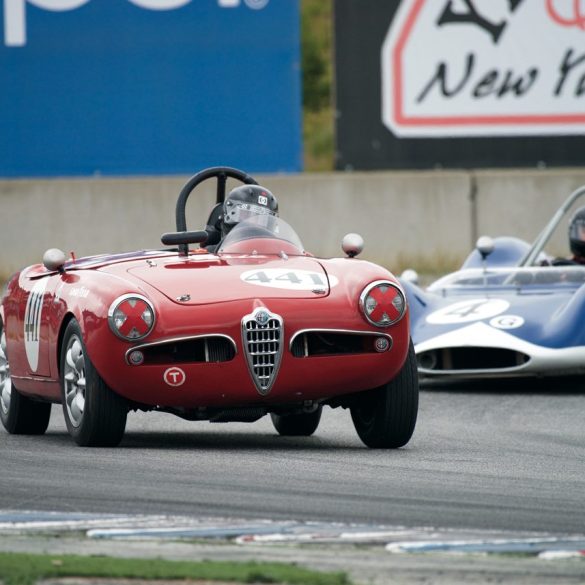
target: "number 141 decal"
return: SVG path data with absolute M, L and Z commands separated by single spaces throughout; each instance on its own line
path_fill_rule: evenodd
M 334 287 L 338 282 L 337 278 L 333 276 L 328 277 L 323 273 L 309 271 L 296 269 L 292 270 L 288 269 L 258 269 L 243 272 L 240 277 L 242 281 L 250 284 L 281 289 L 302 290 L 325 289 L 329 286 Z

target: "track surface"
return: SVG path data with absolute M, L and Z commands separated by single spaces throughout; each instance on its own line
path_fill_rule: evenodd
M 460 390 L 431 389 L 421 392 L 419 420 L 413 439 L 406 448 L 394 451 L 367 450 L 359 441 L 347 411 L 326 409 L 318 432 L 311 438 L 284 438 L 277 436 L 268 417 L 253 424 L 229 424 L 190 423 L 166 414 L 130 414 L 124 442 L 116 449 L 85 449 L 75 446 L 66 433 L 60 406 L 53 406 L 52 422 L 45 437 L 15 437 L 0 431 L 0 489 L 6 509 L 186 515 L 373 523 L 391 525 L 549 532 L 558 534 L 583 533 L 585 525 L 585 389 L 549 383 L 536 392 L 531 386 L 493 384 L 471 390 L 469 385 Z

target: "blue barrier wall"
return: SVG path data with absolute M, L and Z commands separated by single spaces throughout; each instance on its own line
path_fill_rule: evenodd
M 2 0 L 3 9 L 0 13 L 0 177 L 35 176 L 177 174 L 190 173 L 207 166 L 232 165 L 253 172 L 296 172 L 302 168 L 299 0 Z

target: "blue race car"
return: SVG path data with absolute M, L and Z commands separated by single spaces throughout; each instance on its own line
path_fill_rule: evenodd
M 418 286 L 416 273 L 409 269 L 400 277 L 410 305 L 411 335 L 415 346 L 419 375 L 423 379 L 441 378 L 445 379 L 500 378 L 523 376 L 559 376 L 585 374 L 585 264 L 579 263 L 580 258 L 564 259 L 550 257 L 545 250 L 558 226 L 567 226 L 563 219 L 580 204 L 585 206 L 585 185 L 571 194 L 531 245 L 520 239 L 509 237 L 490 238 L 485 236 L 479 238 L 476 248 L 468 257 L 460 270 L 439 279 L 425 289 Z M 585 248 L 585 222 L 582 227 Z

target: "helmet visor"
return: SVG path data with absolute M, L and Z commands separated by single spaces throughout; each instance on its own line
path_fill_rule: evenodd
M 265 207 L 251 203 L 239 202 L 229 202 L 229 207 L 228 207 L 224 217 L 224 222 L 229 225 L 234 225 L 252 217 L 265 215 L 276 216 L 275 212 Z
M 571 240 L 585 242 L 585 218 L 578 217 L 571 223 L 569 236 Z

